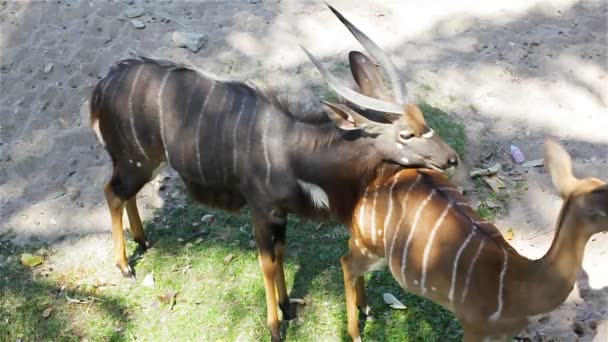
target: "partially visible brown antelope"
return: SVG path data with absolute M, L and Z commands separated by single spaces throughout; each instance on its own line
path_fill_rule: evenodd
M 124 276 L 133 277 L 125 252 L 122 217 L 126 207 L 133 238 L 145 249 L 151 246 L 144 234 L 136 203 L 136 194 L 166 162 L 180 174 L 192 197 L 203 204 L 235 211 L 247 204 L 250 208 L 265 286 L 268 323 L 273 340 L 280 340 L 276 293 L 284 318 L 291 319 L 294 315 L 285 284 L 283 265 L 287 213 L 322 219 L 331 217 L 344 222 L 367 183 L 373 179 L 376 166 L 384 162 L 408 166 L 422 166 L 444 169 L 457 165 L 458 156 L 442 139 L 429 129 L 419 108 L 407 102 L 405 88 L 394 66 L 378 46 L 332 8 L 334 12 L 389 74 L 395 97 L 389 100 L 371 97 L 373 89 L 383 88 L 376 65 L 360 52 L 350 53 L 351 70 L 362 92 L 353 91 L 335 79 L 310 53 L 306 52 L 327 82 L 348 104 L 323 102 L 325 113 L 299 114 L 292 112 L 273 95 L 245 83 L 216 80 L 192 69 L 169 62 L 142 58 L 124 60 L 117 63 L 93 90 L 90 109 L 92 127 L 110 155 L 113 163 L 113 175 L 104 189 L 111 214 L 115 261 Z
M 463 326 L 465 342 L 510 338 L 526 327 L 531 316 L 549 312 L 561 304 L 571 291 L 581 266 L 585 245 L 593 234 L 608 231 L 608 184 L 595 178 L 578 179 L 573 175 L 570 156 L 560 145 L 550 139 L 545 142 L 545 163 L 554 185 L 564 200 L 557 222 L 556 234 L 550 249 L 542 259 L 530 260 L 518 254 L 503 238 L 497 228 L 477 215 L 469 203 L 441 173 L 424 169 L 407 169 L 376 180 L 368 188 L 367 195 L 361 198 L 351 218 L 352 237 L 349 242 L 350 252 L 341 259 L 344 276 L 348 316 L 348 331 L 353 340 L 360 341 L 356 311 L 358 305 L 363 311 L 367 307 L 363 275 L 385 259 L 392 274 L 402 287 L 413 293 L 429 299 L 452 311 Z

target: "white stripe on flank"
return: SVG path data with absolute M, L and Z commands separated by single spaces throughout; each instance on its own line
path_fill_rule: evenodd
M 269 124 L 269 122 L 268 121 L 264 121 L 264 125 L 261 139 L 262 141 L 262 145 L 263 151 L 266 167 L 266 173 L 265 182 L 268 186 L 270 182 L 270 175 L 272 170 L 272 166 L 270 161 L 268 148 L 267 143 L 267 132 Z M 272 112 L 270 112 L 266 115 L 268 115 Z
M 358 221 L 359 227 L 362 231 L 364 229 L 365 225 L 364 218 L 365 220 L 365 204 L 367 199 L 368 189 L 369 189 L 367 186 L 363 195 L 363 200 L 361 206 L 361 207 L 359 210 L 359 216 Z
M 157 102 L 159 109 L 160 134 L 167 161 L 170 163 L 165 141 L 164 128 L 164 114 L 162 97 L 167 80 L 173 69 L 169 69 L 163 78 L 157 96 Z
M 132 134 L 135 142 L 139 150 L 146 160 L 150 160 L 148 156 L 144 150 L 139 140 L 136 132 L 135 127 L 133 112 L 133 93 L 136 86 L 142 70 L 144 65 L 145 64 L 141 64 L 138 68 L 135 75 L 133 82 L 130 89 L 128 100 L 128 109 Z
M 200 110 L 198 119 L 197 123 L 196 138 L 196 143 L 195 147 L 197 159 L 197 164 L 200 177 L 204 180 L 204 175 L 202 169 L 201 161 L 200 146 L 200 132 L 202 121 L 207 104 L 209 99 L 213 93 L 215 89 L 216 85 L 216 81 L 211 79 L 212 85 L 204 100 Z
M 377 232 L 376 231 L 376 209 L 378 193 L 378 186 L 375 187 L 372 205 L 371 224 L 371 236 L 373 245 L 377 244 L 376 243 Z
M 477 260 L 480 255 L 485 242 L 485 239 L 482 238 L 475 255 L 474 256 L 472 260 L 468 270 L 464 288 L 461 298 L 461 302 L 464 303 L 468 290 L 470 279 L 475 265 Z
M 408 288 L 407 287 L 407 279 L 405 273 L 407 266 L 407 256 L 410 244 L 417 229 L 418 223 L 422 212 L 425 207 L 435 194 L 436 190 L 434 188 L 420 205 L 417 210 L 411 227 L 410 226 L 410 231 L 405 247 L 403 251 L 401 263 L 401 272 L 403 276 L 404 287 Z
M 387 256 L 389 268 L 394 275 L 396 274 L 392 268 L 392 262 L 393 254 L 397 236 L 399 235 L 399 231 L 406 214 L 406 206 L 410 191 L 418 184 L 421 178 L 419 173 L 416 179 L 410 186 L 406 192 L 402 202 L 401 209 L 401 214 L 399 219 L 396 225 L 395 231 L 393 232 L 392 237 L 390 248 L 388 252 Z M 401 277 L 398 277 L 398 281 L 401 283 L 402 280 Z M 385 242 L 385 250 L 387 246 Z M 386 234 L 385 237 L 386 240 Z
M 237 137 L 236 137 L 238 126 L 244 110 L 246 102 L 247 102 L 246 99 L 242 99 L 241 105 L 238 113 L 236 121 L 234 126 L 232 135 L 233 151 L 233 172 L 236 176 L 237 170 L 237 160 L 238 162 L 237 155 Z M 255 104 L 257 107 L 257 99 L 254 100 L 256 100 Z
M 474 225 L 471 231 L 457 252 L 453 264 L 451 280 L 451 284 L 448 297 L 451 304 L 453 301 L 454 293 L 456 284 L 457 270 L 459 260 L 463 252 L 470 242 L 472 238 L 476 233 L 477 226 L 476 228 Z
M 503 254 L 503 263 L 501 272 L 499 278 L 498 300 L 497 311 L 488 318 L 493 321 L 497 321 L 500 317 L 502 312 L 503 306 L 503 300 L 504 280 L 507 269 L 508 263 L 508 254 L 506 249 L 502 248 Z
M 385 250 L 387 245 L 386 242 L 386 229 L 388 224 L 391 220 L 392 219 L 393 207 L 393 192 L 394 188 L 399 180 L 399 179 L 398 175 L 394 175 L 394 180 L 392 184 L 389 189 L 388 198 L 388 208 L 386 216 L 384 222 L 382 230 L 384 246 Z M 390 260 L 389 258 L 389 262 L 390 264 Z
M 446 206 L 446 207 L 435 224 L 430 233 L 423 254 L 422 272 L 421 277 L 420 283 L 421 289 L 421 294 L 424 296 L 426 292 L 426 274 L 427 270 L 428 260 L 435 236 L 437 232 L 442 225 L 445 218 L 449 211 L 453 207 L 451 203 Z

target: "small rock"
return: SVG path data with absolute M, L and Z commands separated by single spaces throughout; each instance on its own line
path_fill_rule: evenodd
M 193 225 L 191 226 L 195 227 L 199 225 L 199 223 L 195 222 L 191 224 Z
M 132 20 L 130 21 L 132 25 L 135 29 L 141 29 L 145 28 L 145 23 L 139 20 Z
M 194 245 L 193 244 L 189 242 L 185 244 L 185 248 L 190 248 Z
M 152 274 L 147 274 L 143 280 L 142 283 L 143 286 L 148 287 L 153 287 L 155 282 Z
M 172 33 L 172 39 L 177 47 L 183 47 L 188 49 L 194 53 L 198 52 L 207 42 L 207 38 L 205 34 L 193 32 L 180 32 L 176 31 Z
M 48 63 L 44 68 L 44 72 L 47 74 L 51 72 L 53 70 L 54 64 L 52 63 Z
M 214 222 L 214 215 L 207 214 L 209 215 L 205 215 L 201 218 L 201 222 L 203 223 L 210 224 Z
M 43 311 L 42 316 L 44 318 L 48 318 L 51 314 L 53 310 L 52 308 L 47 308 Z
M 141 8 L 128 8 L 124 13 L 127 18 L 136 18 L 142 16 L 145 12 L 145 10 Z
M 248 244 L 250 248 L 256 248 L 257 245 L 255 240 L 250 240 Z

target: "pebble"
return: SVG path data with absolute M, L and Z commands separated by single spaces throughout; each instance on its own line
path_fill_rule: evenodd
M 139 20 L 131 20 L 131 22 L 132 26 L 136 29 L 141 29 L 145 28 L 145 23 Z
M 49 63 L 44 67 L 44 71 L 47 75 L 48 74 L 53 70 L 54 65 L 53 63 Z
M 144 15 L 145 11 L 144 9 L 140 8 L 130 8 L 124 11 L 125 16 L 129 18 L 136 18 L 141 16 Z
M 207 214 L 209 215 L 205 215 L 201 218 L 201 222 L 203 223 L 207 223 L 209 224 L 214 222 L 214 215 L 213 215 Z
M 152 274 L 147 274 L 144 278 L 142 282 L 142 285 L 146 287 L 153 287 L 155 282 Z
M 189 50 L 194 53 L 198 52 L 207 42 L 207 38 L 205 34 L 193 32 L 182 32 L 176 31 L 172 33 L 172 39 L 174 43 L 177 47 L 183 47 Z

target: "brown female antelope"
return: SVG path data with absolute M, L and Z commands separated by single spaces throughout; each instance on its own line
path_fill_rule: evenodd
M 401 286 L 411 292 L 429 299 L 452 311 L 463 326 L 465 341 L 481 341 L 487 339 L 505 339 L 520 332 L 528 324 L 528 317 L 550 311 L 562 303 L 570 292 L 580 269 L 586 243 L 593 234 L 608 231 L 608 184 L 594 178 L 578 179 L 572 175 L 571 160 L 567 152 L 555 142 L 548 140 L 545 145 L 546 166 L 557 189 L 564 201 L 557 223 L 556 236 L 547 254 L 539 260 L 530 260 L 518 254 L 503 238 L 499 231 L 491 224 L 480 219 L 466 200 L 440 173 L 423 169 L 407 169 L 375 181 L 369 186 L 367 194 L 359 202 L 351 218 L 352 237 L 349 242 L 350 252 L 342 258 L 348 314 L 348 331 L 353 340 L 360 340 L 355 307 L 362 309 L 367 306 L 362 275 L 386 258 L 390 271 Z
M 384 67 L 389 74 L 397 97 L 392 100 L 380 100 L 364 94 L 374 87 L 380 87 L 375 66 L 361 53 L 351 53 L 351 70 L 363 92 L 358 93 L 341 84 L 311 55 L 307 53 L 331 87 L 348 101 L 349 105 L 324 102 L 325 114 L 293 114 L 273 96 L 245 83 L 220 81 L 188 68 L 168 62 L 142 58 L 124 60 L 116 64 L 94 89 L 91 101 L 91 120 L 93 128 L 111 156 L 114 173 L 104 189 L 111 214 L 115 261 L 124 276 L 134 276 L 126 258 L 122 223 L 123 207 L 127 212 L 133 237 L 145 250 L 150 245 L 144 234 L 136 203 L 136 194 L 166 162 L 179 173 L 194 199 L 204 204 L 228 210 L 237 210 L 246 205 L 250 207 L 266 292 L 268 322 L 273 340 L 280 340 L 276 293 L 284 318 L 291 319 L 293 315 L 285 284 L 283 266 L 286 220 L 288 212 L 307 217 L 324 218 L 331 216 L 343 222 L 353 210 L 356 198 L 373 176 L 373 169 L 382 162 L 444 169 L 457 165 L 458 155 L 428 128 L 419 108 L 406 102 L 405 90 L 393 64 L 375 44 L 334 10 L 361 43 Z

